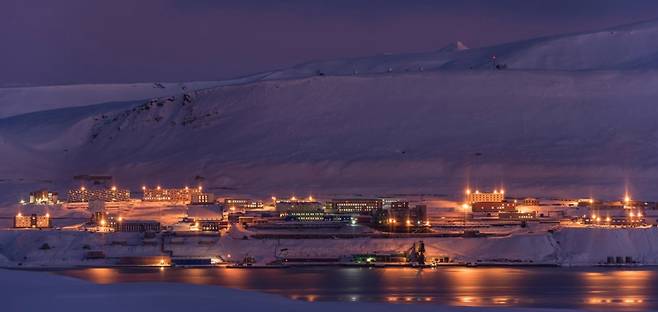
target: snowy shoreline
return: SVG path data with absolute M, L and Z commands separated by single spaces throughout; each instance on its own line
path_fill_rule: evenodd
M 452 237 L 423 239 L 429 256 L 448 257 L 454 261 L 450 264 L 467 264 L 483 266 L 556 266 L 569 267 L 611 265 L 603 265 L 609 257 L 629 257 L 633 263 L 619 267 L 652 266 L 658 265 L 658 228 L 613 229 L 591 228 L 563 228 L 553 233 L 520 233 L 502 237 L 474 238 Z M 72 231 L 37 231 L 3 230 L 0 234 L 0 268 L 65 268 L 88 267 L 114 267 L 119 257 L 156 257 L 165 255 L 160 244 L 145 243 L 143 236 L 138 233 L 122 233 L 100 234 Z M 380 239 L 362 238 L 325 240 L 317 239 L 240 239 L 225 235 L 214 237 L 183 237 L 175 244 L 167 244 L 166 251 L 173 257 L 214 257 L 236 261 L 245 257 L 254 257 L 257 266 L 263 266 L 277 259 L 275 255 L 275 250 L 286 249 L 288 258 L 332 258 L 375 252 L 402 252 L 419 240 L 412 238 Z M 84 260 L 87 251 L 102 251 L 106 259 Z

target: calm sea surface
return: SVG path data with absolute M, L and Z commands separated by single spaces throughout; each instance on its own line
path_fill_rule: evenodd
M 176 268 L 153 269 L 117 268 L 77 269 L 59 271 L 55 273 L 87 280 L 98 284 L 141 282 L 169 282 L 214 285 L 259 291 L 282 295 L 296 300 L 315 301 L 353 301 L 386 302 L 393 304 L 419 303 L 428 304 L 443 304 L 459 306 L 503 306 L 559 308 L 576 308 L 605 311 L 615 310 L 620 311 L 658 309 L 658 268 L 615 269 L 601 268 L 504 268 L 492 267 L 484 268 L 448 267 L 433 269 L 391 268 L 337 268 L 315 267 L 314 268 L 274 269 Z

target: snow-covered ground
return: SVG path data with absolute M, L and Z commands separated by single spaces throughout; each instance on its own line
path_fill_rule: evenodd
M 627 257 L 646 265 L 658 265 L 658 228 L 617 229 L 591 228 L 564 228 L 554 233 L 542 232 L 529 233 L 518 232 L 506 237 L 472 238 L 423 238 L 429 257 L 449 257 L 458 263 L 539 264 L 573 266 L 586 266 L 604 263 L 608 257 Z M 120 233 L 98 234 L 85 232 L 67 231 L 5 230 L 0 232 L 0 266 L 11 267 L 59 267 L 112 265 L 112 260 L 83 260 L 85 252 L 89 250 L 103 250 L 107 257 L 146 256 L 158 256 L 163 254 L 160 248 L 159 239 L 154 240 L 158 244 L 152 244 L 139 233 Z M 240 260 L 247 256 L 253 257 L 261 264 L 272 262 L 281 249 L 287 249 L 286 256 L 292 258 L 321 258 L 348 257 L 354 254 L 380 252 L 404 252 L 420 239 L 409 238 L 387 239 L 361 238 L 341 239 L 243 239 L 243 235 L 238 233 L 213 237 L 201 236 L 177 237 L 175 243 L 166 240 L 165 249 L 172 251 L 174 256 L 182 257 L 189 256 L 221 257 L 227 260 Z M 46 250 L 40 247 L 45 243 L 51 248 Z
M 0 298 L 2 298 L 2 311 L 15 312 L 47 310 L 52 311 L 126 311 L 187 311 L 191 309 L 195 311 L 216 311 L 220 310 L 233 311 L 310 311 L 371 311 L 375 312 L 400 311 L 567 311 L 565 310 L 497 308 L 452 307 L 429 304 L 400 304 L 345 302 L 313 302 L 295 301 L 275 295 L 212 286 L 166 283 L 138 283 L 101 285 L 75 279 L 42 272 L 35 272 L 0 270 Z

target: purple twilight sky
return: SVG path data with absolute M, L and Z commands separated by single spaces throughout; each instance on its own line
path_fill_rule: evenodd
M 413 52 L 434 50 L 460 39 L 471 48 L 543 35 L 591 30 L 627 23 L 658 18 L 658 1 L 652 0 L 453 0 L 400 0 L 289 0 L 285 1 L 245 0 L 228 1 L 214 0 L 1 0 L 0 9 L 0 86 L 34 84 L 208 80 L 232 77 L 291 65 L 309 60 L 358 56 L 394 52 Z

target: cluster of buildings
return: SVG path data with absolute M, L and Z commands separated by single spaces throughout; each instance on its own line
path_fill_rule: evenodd
M 368 224 L 390 230 L 404 230 L 413 227 L 428 227 L 427 210 L 425 205 L 410 206 L 409 202 L 400 200 L 386 202 L 383 198 L 372 198 L 332 199 L 323 203 L 311 197 L 304 199 L 299 199 L 294 196 L 289 199 L 275 201 L 275 209 L 281 219 L 292 221 L 306 222 L 321 221 L 332 221 Z
M 536 211 L 520 212 L 517 208 L 519 200 L 507 200 L 505 197 L 505 191 L 502 189 L 489 192 L 481 192 L 477 190 L 473 192 L 467 189 L 466 192 L 466 201 L 464 205 L 465 210 L 470 208 L 472 214 L 472 218 L 478 220 L 511 220 L 515 221 L 520 220 L 532 220 L 537 218 Z M 523 200 L 523 204 L 539 205 L 538 199 L 528 198 Z

